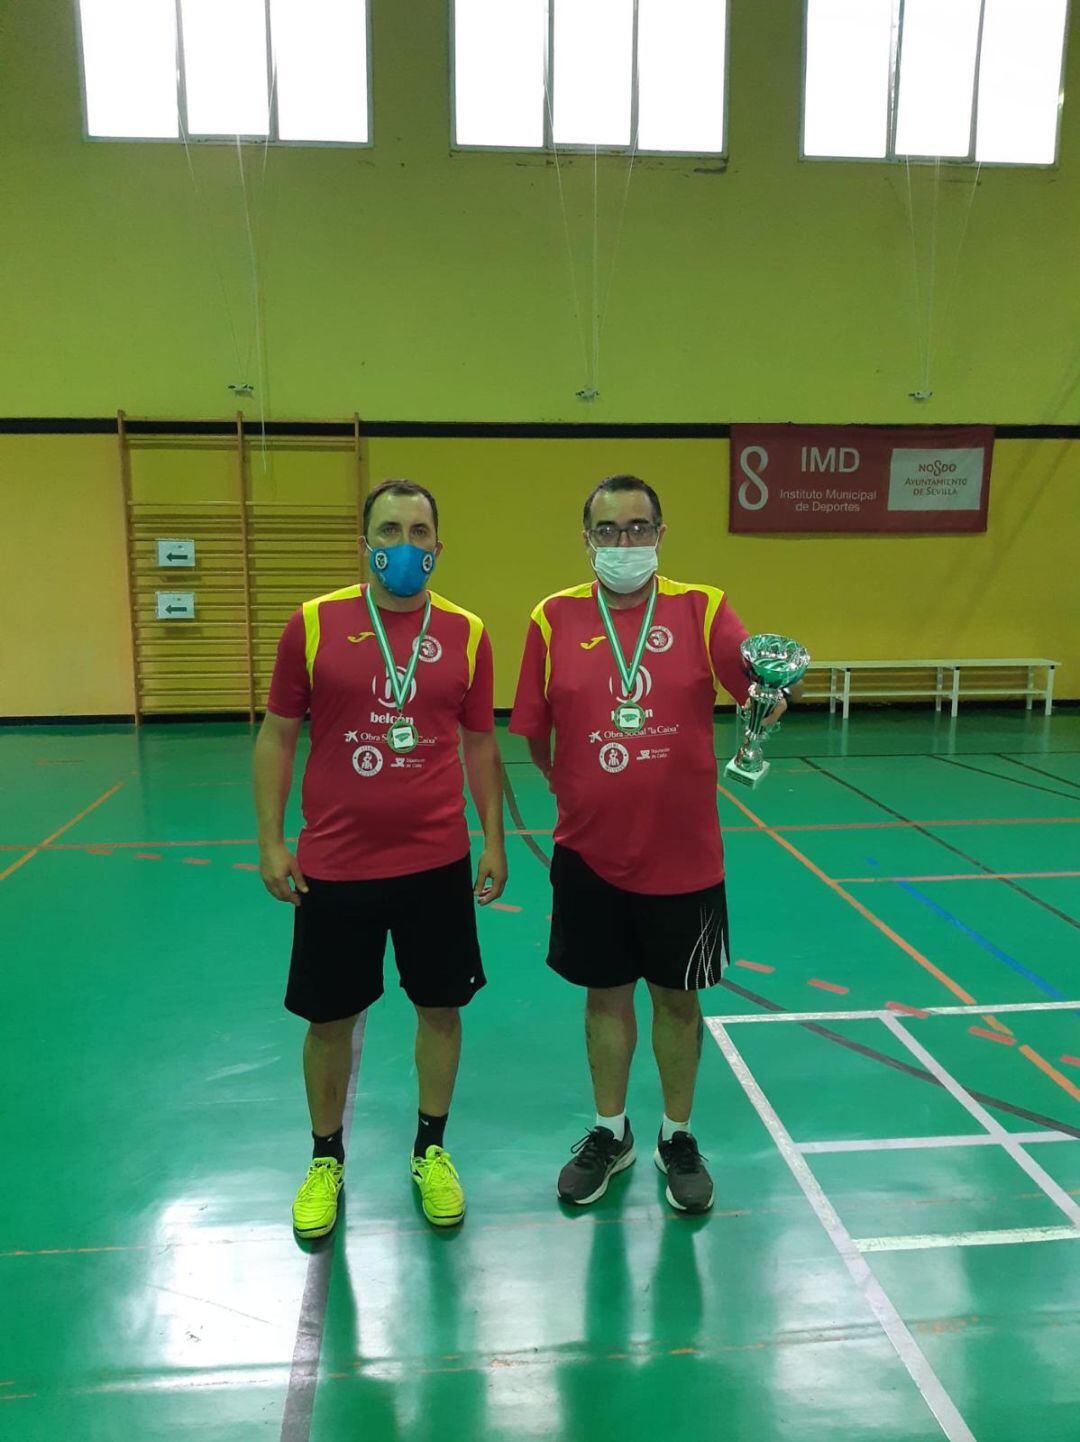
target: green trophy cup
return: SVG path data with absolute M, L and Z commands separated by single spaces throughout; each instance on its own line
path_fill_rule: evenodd
M 749 637 L 741 643 L 740 651 L 751 680 L 748 699 L 739 711 L 744 723 L 744 737 L 736 754 L 725 768 L 725 777 L 744 786 L 755 788 L 769 771 L 769 765 L 762 754 L 762 744 L 766 736 L 765 720 L 781 699 L 783 690 L 801 680 L 810 663 L 810 656 L 806 649 L 792 639 L 774 634 L 757 634 Z

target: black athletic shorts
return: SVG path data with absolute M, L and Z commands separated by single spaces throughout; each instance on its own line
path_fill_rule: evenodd
M 729 957 L 726 899 L 723 882 L 704 890 L 672 895 L 647 895 L 619 889 L 598 876 L 577 852 L 555 844 L 551 866 L 553 906 L 548 965 L 569 982 L 591 988 L 610 988 L 643 979 L 667 989 L 694 991 L 718 984 Z
M 296 909 L 292 955 L 285 1004 L 288 1010 L 314 1023 L 338 1020 L 362 1012 L 382 995 L 384 956 L 388 934 L 392 939 L 401 986 L 414 1004 L 427 1007 L 461 1007 L 486 983 L 478 942 L 471 865 L 469 855 L 448 866 L 394 878 L 365 881 L 332 881 L 306 877 L 309 888 Z

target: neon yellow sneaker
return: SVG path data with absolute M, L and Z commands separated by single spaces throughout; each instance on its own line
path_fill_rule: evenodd
M 411 1174 L 420 1190 L 423 1211 L 429 1222 L 438 1227 L 450 1227 L 460 1224 L 465 1214 L 465 1198 L 458 1174 L 446 1150 L 433 1145 L 428 1147 L 423 1158 L 413 1155 L 411 1162 Z
M 321 1238 L 331 1232 L 337 1219 L 338 1198 L 343 1185 L 344 1167 L 333 1158 L 314 1158 L 293 1203 L 292 1214 L 294 1230 L 299 1237 L 307 1239 Z

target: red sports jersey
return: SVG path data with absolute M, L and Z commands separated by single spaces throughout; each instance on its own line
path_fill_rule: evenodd
M 656 607 L 633 697 L 626 697 L 597 606 L 595 581 L 548 597 L 532 612 L 510 728 L 522 736 L 542 738 L 555 731 L 553 785 L 559 811 L 554 840 L 578 853 L 605 880 L 628 891 L 649 894 L 676 894 L 707 888 L 723 879 L 723 851 L 717 809 L 713 714 L 719 684 L 742 704 L 749 688 L 738 646 L 748 633 L 720 590 L 705 585 L 685 585 L 659 577 Z M 625 659 L 631 659 L 645 610 L 645 604 L 610 611 Z M 636 735 L 624 735 L 613 726 L 612 711 L 622 701 L 645 707 L 646 727 Z
M 469 853 L 458 729 L 493 730 L 493 663 L 489 637 L 480 619 L 432 592 L 429 624 L 405 711 L 419 731 L 420 743 L 409 755 L 395 755 L 384 739 L 397 710 L 361 586 L 355 585 L 305 603 L 290 619 L 280 640 L 267 709 L 282 717 L 299 718 L 311 711 L 311 751 L 302 782 L 303 825 L 297 856 L 303 873 L 325 880 L 365 880 L 410 874 L 451 864 Z M 401 676 L 421 630 L 424 607 L 406 612 L 381 610 L 389 644 Z

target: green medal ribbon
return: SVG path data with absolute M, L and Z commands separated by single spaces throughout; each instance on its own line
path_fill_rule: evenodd
M 597 591 L 597 601 L 606 634 L 616 662 L 625 697 L 632 698 L 654 614 L 659 587 L 654 583 L 648 601 L 631 661 L 628 665 L 625 659 L 602 588 L 598 582 Z
M 385 663 L 389 685 L 399 716 L 403 717 L 420 656 L 420 650 L 427 633 L 431 612 L 431 600 L 428 596 L 421 628 L 403 678 L 399 673 L 377 605 L 373 599 L 370 587 L 365 592 L 367 608 L 379 647 Z

